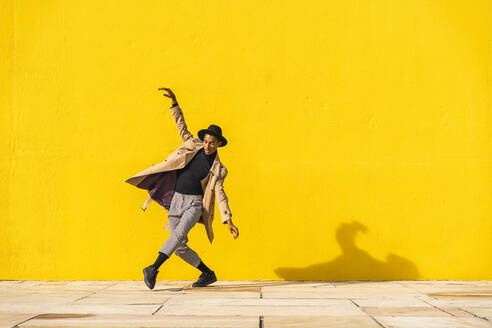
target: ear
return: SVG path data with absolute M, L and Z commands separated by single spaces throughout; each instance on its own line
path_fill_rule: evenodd
M 222 141 L 218 141 L 218 146 L 220 147 L 222 145 Z

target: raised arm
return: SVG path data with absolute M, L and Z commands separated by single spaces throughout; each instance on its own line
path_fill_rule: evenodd
M 177 102 L 176 98 L 173 92 L 168 88 L 160 88 L 157 90 L 164 90 L 168 92 L 168 94 L 163 94 L 163 95 L 172 99 L 172 107 L 170 108 L 173 118 L 178 129 L 180 135 L 183 142 L 185 142 L 189 139 L 194 137 L 188 130 L 184 117 L 183 113 Z

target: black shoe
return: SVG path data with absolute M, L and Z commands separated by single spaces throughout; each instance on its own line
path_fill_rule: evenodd
M 214 272 L 212 271 L 208 272 L 204 272 L 200 275 L 198 280 L 191 285 L 194 287 L 204 287 L 212 283 L 217 281 L 217 279 Z
M 157 274 L 159 271 L 152 266 L 149 266 L 143 269 L 144 278 L 144 281 L 148 288 L 153 289 L 155 285 L 156 281 L 156 278 Z

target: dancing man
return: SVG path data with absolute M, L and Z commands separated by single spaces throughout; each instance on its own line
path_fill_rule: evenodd
M 197 281 L 192 284 L 193 287 L 204 287 L 217 281 L 215 273 L 204 264 L 196 252 L 187 245 L 189 232 L 197 222 L 204 225 L 210 244 L 213 239 L 212 223 L 214 212 L 214 202 L 216 197 L 223 225 L 227 224 L 228 229 L 235 240 L 239 234 L 238 228 L 233 224 L 227 198 L 223 186 L 224 180 L 228 172 L 220 160 L 217 150 L 218 147 L 223 147 L 227 144 L 227 140 L 222 134 L 221 128 L 216 125 L 211 125 L 206 129 L 198 131 L 198 138 L 194 138 L 187 128 L 182 111 L 173 92 L 168 88 L 158 88 L 167 91 L 163 95 L 172 99 L 171 112 L 182 140 L 183 144 L 160 163 L 152 166 L 124 181 L 148 191 L 149 197 L 142 207 L 144 211 L 153 199 L 168 211 L 168 225 L 170 229 L 170 235 L 159 251 L 158 256 L 153 264 L 143 269 L 144 281 L 148 288 L 153 289 L 155 285 L 159 267 L 174 253 L 188 263 L 202 272 Z

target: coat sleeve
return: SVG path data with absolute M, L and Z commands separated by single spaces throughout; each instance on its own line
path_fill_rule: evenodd
M 221 177 L 217 180 L 215 188 L 215 192 L 218 205 L 223 225 L 224 224 L 225 224 L 227 220 L 231 219 L 232 215 L 228 203 L 228 198 L 224 190 L 223 186 L 224 180 L 227 175 L 227 169 L 224 168 L 224 172 Z
M 172 115 L 178 129 L 180 135 L 183 142 L 186 142 L 188 139 L 193 138 L 193 135 L 188 131 L 186 122 L 185 121 L 183 113 L 181 109 L 177 103 L 176 105 L 170 108 Z

